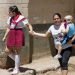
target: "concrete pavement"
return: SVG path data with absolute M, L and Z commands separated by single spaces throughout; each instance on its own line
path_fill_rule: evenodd
M 23 65 L 20 67 L 20 73 L 17 75 L 52 75 L 57 74 L 55 75 L 60 75 L 61 71 L 59 70 L 61 69 L 57 67 L 59 67 L 59 63 L 58 60 L 55 59 L 50 56 L 45 56 L 45 57 L 37 59 L 38 60 L 33 60 L 33 62 L 29 64 Z M 69 63 L 69 71 L 68 75 L 75 75 L 75 57 L 71 57 Z M 10 72 L 9 71 L 4 69 L 0 69 L 0 75 L 10 75 Z

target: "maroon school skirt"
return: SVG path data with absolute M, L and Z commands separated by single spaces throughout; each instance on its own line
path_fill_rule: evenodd
M 14 47 L 21 47 L 25 45 L 25 40 L 24 33 L 22 29 L 10 29 L 10 30 L 7 37 L 7 47 L 11 47 L 9 48 Z

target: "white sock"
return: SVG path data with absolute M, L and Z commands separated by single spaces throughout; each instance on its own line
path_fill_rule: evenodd
M 20 63 L 20 56 L 19 55 L 15 55 L 15 68 L 13 69 L 19 69 Z
M 12 54 L 7 55 L 13 60 L 15 60 L 15 55 L 11 53 Z

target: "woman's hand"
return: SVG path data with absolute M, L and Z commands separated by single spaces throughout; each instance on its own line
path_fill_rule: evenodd
M 72 40 L 70 40 L 66 43 L 71 44 L 72 44 Z

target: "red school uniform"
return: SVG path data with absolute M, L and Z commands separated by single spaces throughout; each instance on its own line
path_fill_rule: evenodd
M 23 30 L 24 24 L 25 26 L 28 22 L 29 21 L 25 18 L 23 18 L 25 17 L 21 15 L 17 15 L 16 17 L 11 20 L 11 25 L 10 25 L 9 26 L 10 30 L 7 37 L 7 47 L 11 48 L 12 47 L 21 47 L 25 45 L 25 36 Z M 11 19 L 10 17 L 8 25 L 9 24 L 10 24 L 10 18 Z

